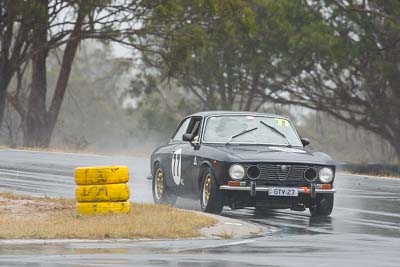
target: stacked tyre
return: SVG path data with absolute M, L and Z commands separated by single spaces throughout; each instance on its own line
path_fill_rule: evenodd
M 129 180 L 129 172 L 127 166 L 100 166 L 98 167 L 79 167 L 75 169 L 75 175 L 76 189 L 75 194 L 77 203 L 76 208 L 77 213 L 81 215 L 119 214 L 124 214 L 130 212 L 130 204 L 129 200 L 130 194 L 130 189 L 127 183 Z

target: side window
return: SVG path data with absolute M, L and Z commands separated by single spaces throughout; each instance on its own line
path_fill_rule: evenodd
M 200 136 L 200 132 L 202 117 L 192 117 L 189 126 L 186 132 L 186 133 L 191 134 L 194 136 L 194 140 L 197 141 L 198 141 Z
M 184 133 L 185 134 L 188 128 L 189 122 L 190 122 L 190 118 L 188 118 L 182 123 L 181 124 L 181 125 L 172 139 L 174 141 L 182 141 L 182 137 Z

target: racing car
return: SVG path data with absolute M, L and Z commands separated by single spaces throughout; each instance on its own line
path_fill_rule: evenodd
M 156 149 L 151 156 L 152 190 L 154 202 L 174 205 L 178 197 L 199 199 L 201 209 L 205 212 L 218 214 L 222 212 L 224 206 L 228 206 L 232 209 L 255 207 L 256 211 L 264 211 L 272 209 L 288 209 L 303 211 L 308 208 L 312 216 L 329 216 L 333 209 L 335 189 L 333 185 L 336 167 L 333 159 L 325 153 L 312 151 L 307 147 L 310 143 L 308 138 L 300 138 L 290 118 L 273 114 L 227 111 L 210 111 L 197 113 L 184 118 L 179 124 L 169 143 Z

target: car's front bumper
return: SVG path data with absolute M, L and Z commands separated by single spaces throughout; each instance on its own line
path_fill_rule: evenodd
M 236 186 L 222 185 L 218 188 L 220 188 L 220 190 L 241 191 L 249 191 L 249 193 L 252 189 L 251 186 Z M 269 190 L 278 187 L 276 186 L 256 186 L 255 189 L 256 192 L 269 192 Z M 316 194 L 327 193 L 336 193 L 336 189 L 335 188 L 327 189 L 321 189 L 315 188 L 315 192 Z M 298 193 L 305 194 L 311 194 L 311 189 L 310 189 L 306 187 L 298 187 Z

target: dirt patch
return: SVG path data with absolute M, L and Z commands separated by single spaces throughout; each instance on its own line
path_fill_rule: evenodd
M 0 217 L 7 216 L 37 216 L 45 216 L 52 212 L 61 211 L 74 208 L 74 202 L 70 200 L 57 199 L 51 201 L 47 198 L 32 198 L 28 197 L 14 196 L 10 194 L 6 194 L 0 193 Z

